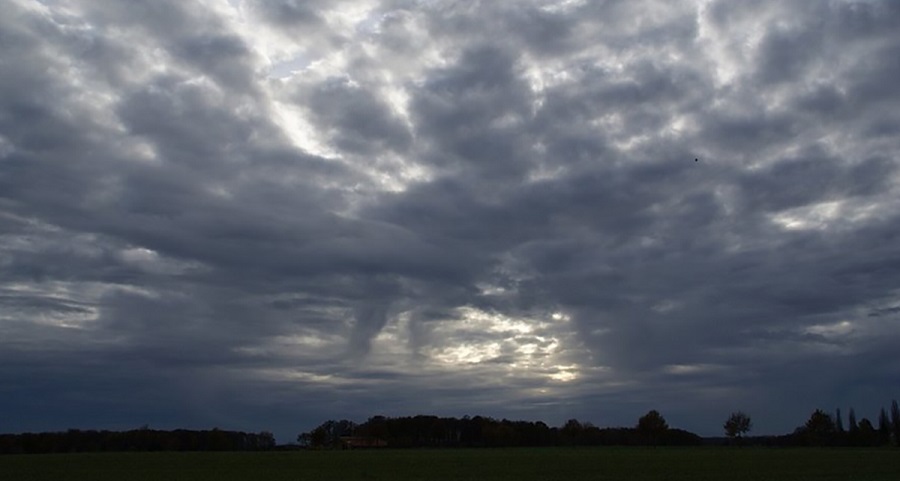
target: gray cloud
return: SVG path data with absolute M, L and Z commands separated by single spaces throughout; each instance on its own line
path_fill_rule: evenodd
M 661 409 L 673 425 L 712 435 L 732 409 L 750 410 L 759 433 L 789 432 L 814 408 L 853 407 L 863 416 L 896 397 L 900 277 L 898 167 L 897 7 L 889 2 L 764 3 L 759 5 L 632 2 L 495 4 L 436 2 L 69 2 L 13 1 L 0 25 L 0 318 L 0 409 L 13 414 L 5 431 L 151 425 L 273 430 L 283 442 L 324 418 L 429 412 L 543 419 L 554 425 L 574 416 L 603 425 L 628 425 L 649 408 Z

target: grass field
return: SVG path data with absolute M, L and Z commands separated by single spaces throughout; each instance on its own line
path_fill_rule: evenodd
M 0 480 L 44 480 L 170 480 L 342 480 L 598 480 L 838 480 L 895 481 L 900 479 L 900 449 L 884 449 L 638 448 L 525 448 L 519 449 L 417 450 L 236 453 L 133 453 L 0 456 Z

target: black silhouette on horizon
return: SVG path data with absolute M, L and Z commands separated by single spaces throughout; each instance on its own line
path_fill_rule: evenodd
M 833 416 L 817 408 L 805 423 L 789 434 L 762 436 L 742 436 L 752 428 L 750 416 L 740 411 L 731 414 L 724 426 L 727 437 L 703 437 L 685 430 L 670 427 L 659 411 L 652 410 L 640 418 L 634 427 L 598 427 L 572 418 L 560 427 L 551 427 L 540 421 L 514 421 L 480 416 L 459 418 L 424 415 L 392 418 L 375 415 L 360 425 L 348 420 L 330 420 L 297 437 L 298 444 L 277 445 L 271 432 L 249 433 L 216 429 L 208 430 L 154 430 L 147 427 L 126 431 L 71 430 L 60 432 L 0 434 L 0 454 L 147 451 L 259 451 L 307 449 L 410 448 L 432 447 L 437 448 L 576 446 L 697 446 L 851 446 L 855 447 L 900 446 L 900 407 L 895 399 L 889 411 L 881 409 L 874 423 L 867 418 L 857 419 L 854 410 L 850 408 L 846 430 L 839 408 Z

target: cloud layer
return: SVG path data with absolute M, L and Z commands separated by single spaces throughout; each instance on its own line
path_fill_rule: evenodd
M 199 1 L 12 1 L 0 21 L 0 398 L 6 431 L 150 425 L 274 430 L 284 442 L 323 418 L 427 413 L 542 419 L 555 424 L 574 416 L 602 425 L 628 425 L 649 408 L 661 409 L 672 425 L 714 435 L 732 410 L 750 411 L 759 432 L 789 432 L 814 408 L 854 407 L 865 416 L 898 395 L 900 326 L 900 62 L 900 6 L 893 2 L 705 2 Z

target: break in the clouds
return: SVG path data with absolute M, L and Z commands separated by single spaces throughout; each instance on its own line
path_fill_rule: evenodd
M 868 416 L 898 394 L 900 327 L 900 4 L 890 1 L 733 2 L 719 1 L 565 1 L 480 2 L 430 1 L 61 1 L 9 0 L 0 19 L 0 404 L 3 431 L 101 427 L 211 427 L 275 431 L 283 442 L 325 418 L 426 413 L 542 419 L 554 425 L 574 416 L 601 425 L 631 425 L 646 409 L 659 408 L 675 426 L 715 435 L 729 411 L 749 411 L 759 432 L 789 432 L 814 408 L 852 407 Z

